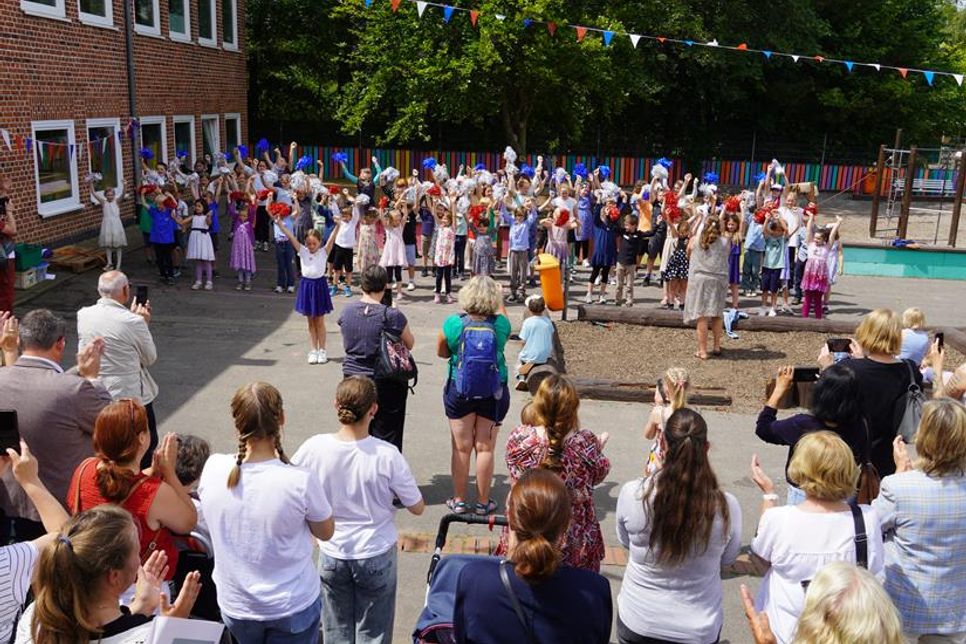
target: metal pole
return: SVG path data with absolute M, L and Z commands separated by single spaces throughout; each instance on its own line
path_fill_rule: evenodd
M 886 146 L 880 145 L 876 168 L 876 177 L 872 203 L 872 208 L 870 217 L 869 232 L 870 238 L 875 238 L 877 230 L 877 222 L 881 197 L 881 189 L 884 178 L 885 170 L 885 156 Z
M 826 157 L 827 141 L 828 135 L 826 131 L 823 140 L 823 145 L 821 157 L 820 168 L 824 167 Z
M 917 158 L 917 150 L 916 146 L 912 146 L 910 150 L 902 200 L 897 234 L 900 239 L 906 239 L 912 192 L 914 184 L 915 170 L 915 166 Z
M 564 296 L 564 305 L 562 313 L 562 320 L 567 322 L 568 318 L 569 292 L 570 274 L 572 269 L 569 265 L 569 258 L 564 263 L 562 267 L 563 286 Z
M 133 17 L 131 9 L 132 0 L 124 0 L 123 4 L 124 10 L 126 58 L 126 70 L 128 90 L 128 108 L 131 119 L 137 119 L 135 69 L 133 49 Z M 129 139 L 134 180 L 134 189 L 140 184 L 140 165 L 137 152 L 138 148 L 134 135 L 134 129 L 132 129 Z
M 963 195 L 966 190 L 966 149 L 962 149 L 961 155 L 955 187 L 956 192 L 953 206 L 948 243 L 949 246 L 955 248 L 957 243 L 957 236 L 961 213 L 963 206 L 964 199 Z
M 757 135 L 757 131 L 755 129 L 753 132 L 753 137 L 751 153 L 751 164 L 754 165 L 756 152 Z

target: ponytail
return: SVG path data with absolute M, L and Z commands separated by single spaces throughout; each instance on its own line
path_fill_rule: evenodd
M 528 470 L 512 487 L 507 505 L 508 523 L 516 538 L 516 543 L 510 553 L 516 575 L 531 584 L 539 582 L 551 576 L 559 567 L 562 557 L 559 545 L 569 527 L 571 516 L 571 500 L 563 480 L 555 474 L 545 469 Z
M 701 249 L 708 250 L 713 243 L 720 237 L 720 221 L 717 215 L 711 215 L 705 221 L 700 240 Z
M 141 404 L 131 399 L 121 399 L 103 408 L 96 419 L 92 438 L 92 443 L 98 462 L 94 478 L 100 495 L 109 502 L 119 503 L 127 497 L 136 480 L 136 475 L 125 466 L 138 460 L 141 436 L 148 431 L 147 412 Z
M 673 412 L 686 406 L 687 402 L 687 392 L 689 385 L 689 375 L 687 371 L 680 367 L 671 367 L 666 372 L 664 376 L 664 384 L 670 397 L 670 407 Z

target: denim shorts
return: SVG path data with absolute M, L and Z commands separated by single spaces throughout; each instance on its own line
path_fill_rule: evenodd
M 415 244 L 405 245 L 406 259 L 407 263 L 407 267 L 414 267 L 416 264 L 416 248 Z
M 496 424 L 500 425 L 509 411 L 510 397 L 508 385 L 504 382 L 499 396 L 477 399 L 467 399 L 458 394 L 454 383 L 451 378 L 445 386 L 443 399 L 445 412 L 448 419 L 459 419 L 471 414 L 475 414 L 489 420 L 493 420 Z
M 762 292 L 777 293 L 781 290 L 781 273 L 782 269 L 778 268 L 763 268 L 761 275 L 761 288 Z

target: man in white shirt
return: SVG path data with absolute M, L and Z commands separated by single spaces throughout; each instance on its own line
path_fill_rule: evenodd
M 153 404 L 158 392 L 158 386 L 147 369 L 157 361 L 157 350 L 148 325 L 151 319 L 150 302 L 132 301 L 129 280 L 120 270 L 102 273 L 98 281 L 98 291 L 101 297 L 94 305 L 79 309 L 77 316 L 77 327 L 80 349 L 84 348 L 96 337 L 103 337 L 105 345 L 100 374 L 102 381 L 114 400 L 130 398 L 144 404 L 148 416 L 151 444 L 141 463 L 142 469 L 150 466 L 153 452 L 159 441 Z

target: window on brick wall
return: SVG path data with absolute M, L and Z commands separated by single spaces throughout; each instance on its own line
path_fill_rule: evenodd
M 159 0 L 134 0 L 135 24 L 135 30 L 139 33 L 151 35 L 160 35 L 160 13 Z
M 215 0 L 197 0 L 198 18 L 198 39 L 200 44 L 213 46 L 216 45 L 216 35 Z
M 232 160 L 234 156 L 234 151 L 241 143 L 240 113 L 227 113 L 225 116 L 226 140 L 226 148 L 225 152 L 229 156 L 229 160 Z
M 209 156 L 214 162 L 214 155 L 220 151 L 220 143 L 219 120 L 218 115 L 201 115 L 202 132 L 203 154 Z
M 169 18 L 169 35 L 172 40 L 186 41 L 190 41 L 191 37 L 190 22 L 190 13 L 188 0 L 168 0 Z
M 120 189 L 123 179 L 122 152 L 117 136 L 119 129 L 119 119 L 115 118 L 110 119 L 89 119 L 86 124 L 87 132 L 86 155 L 88 159 L 88 172 L 101 174 L 102 179 L 94 183 L 94 190 L 101 191 L 109 188 Z M 91 200 L 95 201 L 92 194 Z
M 149 168 L 155 168 L 158 161 L 166 162 L 168 158 L 166 134 L 165 133 L 165 117 L 142 117 L 140 120 L 140 126 L 139 130 L 141 139 L 141 143 L 140 148 L 146 148 L 151 151 L 153 158 L 146 162 Z
M 109 0 L 78 0 L 79 19 L 82 23 L 95 25 L 113 27 L 113 13 L 112 2 Z
M 237 32 L 237 0 L 221 0 L 222 14 L 221 13 L 222 27 L 222 41 L 224 49 L 235 50 L 238 48 Z
M 21 10 L 28 14 L 38 16 L 65 19 L 65 0 L 20 0 L 20 4 Z
M 74 124 L 70 119 L 57 121 L 40 121 L 32 122 L 31 149 L 34 159 L 38 214 L 45 217 L 77 209 L 81 206 L 79 195 L 77 169 L 77 155 Z
M 195 128 L 193 116 L 173 116 L 174 130 L 174 142 L 176 155 L 180 158 L 187 157 L 183 167 L 187 173 L 190 173 L 195 161 Z

